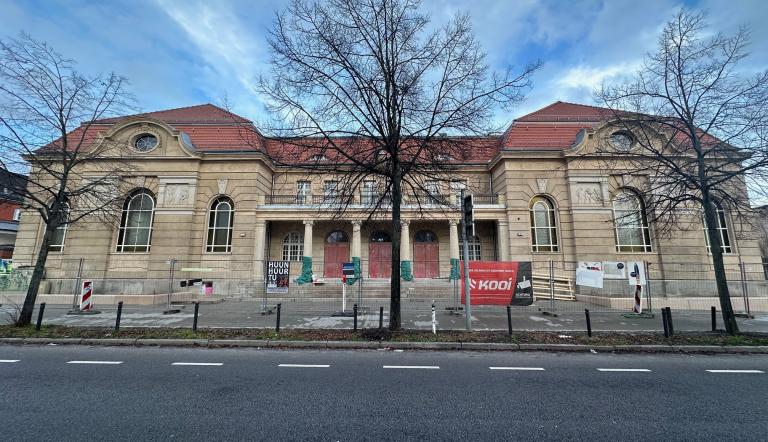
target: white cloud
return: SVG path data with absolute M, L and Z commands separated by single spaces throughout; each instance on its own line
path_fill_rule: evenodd
M 609 81 L 611 82 L 633 75 L 641 65 L 640 61 L 623 62 L 613 65 L 598 67 L 593 67 L 586 65 L 581 65 L 568 69 L 562 73 L 562 77 L 556 80 L 556 84 L 564 88 L 584 88 L 593 90 L 601 86 L 604 82 Z

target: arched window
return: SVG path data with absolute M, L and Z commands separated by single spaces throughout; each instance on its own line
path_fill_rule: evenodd
M 468 238 L 468 244 L 469 260 L 481 260 L 481 243 L 479 237 L 475 236 Z M 464 260 L 464 250 L 463 245 L 460 245 L 459 250 L 460 260 Z
M 542 196 L 536 196 L 531 201 L 529 206 L 531 227 L 532 247 L 532 252 L 555 252 L 559 251 L 559 245 L 555 211 L 553 203 L 547 198 Z
M 348 236 L 345 232 L 337 230 L 338 231 L 333 231 L 329 233 L 326 239 L 326 242 L 331 243 L 344 243 L 349 242 Z
M 121 221 L 119 229 L 117 252 L 148 252 L 150 248 L 154 209 L 155 200 L 152 194 L 146 189 L 139 189 L 130 194 L 126 199 L 123 207 Z
M 227 253 L 231 252 L 232 235 L 233 231 L 234 204 L 230 198 L 226 197 L 218 197 L 212 204 L 209 211 L 208 234 L 206 252 L 212 252 Z
M 282 258 L 285 261 L 301 261 L 303 254 L 303 235 L 298 232 L 291 232 L 283 239 Z
M 635 192 L 625 189 L 621 189 L 615 196 L 613 200 L 613 206 L 616 242 L 616 248 L 617 252 L 651 252 L 651 245 L 649 227 L 645 211 L 645 207 L 640 197 Z
M 727 215 L 723 207 L 718 202 L 714 202 L 716 208 L 717 220 L 718 222 L 717 229 L 720 235 L 722 253 L 727 254 L 732 253 L 732 249 L 727 220 Z M 709 253 L 711 253 L 711 248 L 707 231 L 707 223 L 702 212 L 702 217 L 706 246 Z
M 69 206 L 66 202 L 62 204 L 63 218 L 66 223 L 57 227 L 54 233 L 48 248 L 49 251 L 58 252 L 63 251 L 66 234 L 68 229 L 69 210 Z
M 416 233 L 414 237 L 414 242 L 427 243 L 434 243 L 439 241 L 435 233 L 429 230 L 421 230 Z
M 381 231 L 375 231 L 371 236 L 370 241 L 373 242 L 391 242 L 391 237 L 387 232 Z

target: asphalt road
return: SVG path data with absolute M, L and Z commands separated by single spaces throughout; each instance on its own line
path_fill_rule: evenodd
M 766 440 L 768 430 L 768 356 L 716 356 L 442 352 L 232 350 L 47 346 L 0 346 L 0 439 L 5 440 L 320 440 L 327 441 L 392 440 L 623 440 Z M 752 370 L 756 372 L 711 372 L 706 370 Z M 603 371 L 599 369 L 627 369 L 644 371 Z

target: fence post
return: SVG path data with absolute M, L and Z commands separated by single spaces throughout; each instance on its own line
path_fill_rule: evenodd
M 119 331 L 123 306 L 123 301 L 119 301 L 118 304 L 116 319 L 115 326 L 115 332 Z
M 199 302 L 195 302 L 194 310 L 193 325 L 192 330 L 193 328 L 193 332 L 197 332 L 198 322 L 199 306 Z
M 669 334 L 670 336 L 674 336 L 674 331 L 673 322 L 672 318 L 671 307 L 666 307 L 667 314 L 667 318 L 669 330 Z
M 667 338 L 669 337 L 669 327 L 668 323 L 667 310 L 664 308 L 661 309 L 662 314 L 662 318 L 664 334 L 664 337 Z
M 43 317 L 46 304 L 45 302 L 44 302 L 40 304 L 38 317 L 37 320 L 35 330 L 39 331 L 41 327 Z
M 281 309 L 281 303 L 278 303 L 277 305 L 276 318 L 276 332 L 279 332 L 280 330 Z
M 358 312 L 358 304 L 354 303 L 356 304 L 353 304 L 353 330 L 356 331 L 357 331 L 358 325 L 358 318 L 357 320 Z
M 507 317 L 508 327 L 508 335 L 512 337 L 513 330 L 512 325 L 511 310 L 511 306 L 507 305 L 509 306 L 506 306 Z
M 716 314 L 716 307 L 712 305 L 711 310 L 711 326 L 712 332 L 716 332 L 717 331 Z
M 80 284 L 82 279 L 82 275 L 84 262 L 84 258 L 79 258 L 79 263 L 77 275 L 75 284 L 74 293 L 73 299 L 72 310 L 79 310 L 78 301 L 78 297 L 80 294 Z
M 588 337 L 592 337 L 592 331 L 590 313 L 589 309 L 585 309 L 585 313 L 587 329 Z
M 382 306 L 380 306 L 379 317 L 379 329 L 382 329 L 383 327 L 383 313 L 384 307 Z
M 556 308 L 555 303 L 554 282 L 553 277 L 554 279 L 554 264 L 553 260 L 549 260 L 549 280 L 550 300 L 551 310 L 554 314 Z

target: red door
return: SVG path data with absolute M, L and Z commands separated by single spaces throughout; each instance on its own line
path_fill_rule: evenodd
M 413 274 L 415 278 L 434 278 L 439 276 L 439 248 L 438 243 L 422 243 L 418 242 L 414 244 Z
M 369 278 L 391 278 L 391 242 L 373 242 L 369 244 Z
M 349 243 L 326 243 L 324 250 L 324 278 L 341 278 L 342 274 L 342 264 L 349 261 Z

